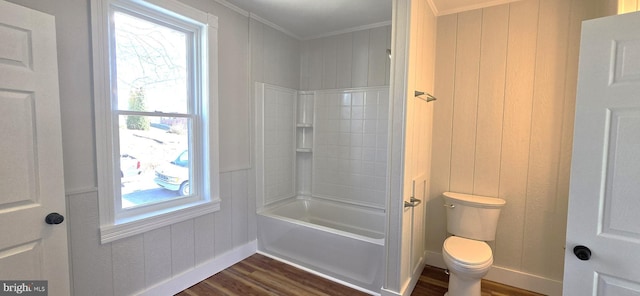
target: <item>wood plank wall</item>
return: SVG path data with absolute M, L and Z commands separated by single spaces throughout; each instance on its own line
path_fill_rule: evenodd
M 300 60 L 297 58 L 300 54 L 300 41 L 281 32 L 256 20 L 251 18 L 249 26 L 249 32 L 251 55 L 251 83 L 250 88 L 254 94 L 255 86 L 255 82 L 262 82 L 291 89 L 298 89 L 300 81 Z
M 640 1 L 638 0 L 618 0 L 618 11 L 617 9 L 618 14 L 628 13 L 631 12 L 640 11 Z
M 332 36 L 301 41 L 300 52 L 300 90 L 340 89 L 345 88 L 389 85 L 389 70 L 390 62 L 386 50 L 390 48 L 391 26 L 389 25 Z
M 495 265 L 554 280 L 562 280 L 570 162 L 571 154 L 580 28 L 581 21 L 599 16 L 599 6 L 592 0 L 525 0 L 509 4 L 438 17 L 435 92 L 438 99 L 434 112 L 432 179 L 428 209 L 428 250 L 440 253 L 446 234 L 446 221 L 441 194 L 446 191 L 501 197 L 508 200 L 500 219 L 497 238 L 493 244 Z

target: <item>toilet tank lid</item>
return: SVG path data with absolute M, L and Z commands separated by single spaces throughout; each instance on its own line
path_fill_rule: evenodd
M 506 200 L 494 197 L 490 197 L 474 195 L 465 194 L 452 192 L 446 192 L 442 194 L 447 198 L 455 200 L 460 203 L 475 206 L 490 208 L 500 208 L 506 204 Z

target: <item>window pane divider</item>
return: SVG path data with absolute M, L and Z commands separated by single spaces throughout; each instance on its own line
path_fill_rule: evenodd
M 181 113 L 164 112 L 156 111 L 139 111 L 121 110 L 117 110 L 119 111 L 114 111 L 118 114 L 116 115 L 139 116 L 145 116 L 166 117 L 170 117 L 189 118 L 193 118 L 197 116 L 193 114 Z

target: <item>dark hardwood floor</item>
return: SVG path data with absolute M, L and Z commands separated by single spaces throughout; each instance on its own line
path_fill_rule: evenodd
M 411 296 L 420 296 L 443 295 L 447 290 L 449 276 L 445 274 L 443 269 L 430 266 L 426 266 L 422 273 L 420 278 Z M 541 296 L 542 294 L 532 292 L 486 280 L 482 280 L 481 289 L 481 296 Z
M 233 296 L 264 295 L 281 295 L 291 296 L 308 295 L 312 296 L 353 295 L 368 295 L 325 279 L 262 255 L 254 254 L 248 258 L 197 284 L 178 294 L 180 296 L 228 295 Z
M 179 296 L 203 296 L 208 295 L 233 296 L 266 295 L 299 296 L 303 295 L 316 296 L 357 296 L 366 294 L 317 276 L 273 259 L 258 254 L 254 254 L 248 258 L 217 274 L 177 294 Z M 427 296 L 443 296 L 447 289 L 448 277 L 442 269 L 426 266 L 412 295 Z M 482 296 L 539 296 L 539 294 L 483 280 L 482 285 Z

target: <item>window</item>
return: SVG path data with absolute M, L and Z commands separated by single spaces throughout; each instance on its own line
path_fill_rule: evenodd
M 92 4 L 96 117 L 101 238 L 104 243 L 198 216 L 219 209 L 218 179 L 217 94 L 217 17 L 203 13 L 172 0 L 141 1 L 137 0 L 93 0 Z

